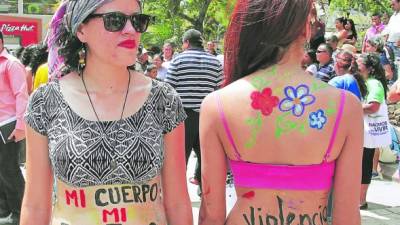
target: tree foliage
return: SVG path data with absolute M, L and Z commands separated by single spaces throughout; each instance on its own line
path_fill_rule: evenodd
M 231 2 L 231 0 L 146 0 L 144 6 L 144 12 L 152 15 L 156 17 L 155 21 L 150 26 L 148 32 L 142 36 L 142 41 L 146 47 L 153 46 L 157 46 L 161 47 L 165 41 L 171 41 L 177 45 L 181 45 L 181 36 L 188 28 L 194 28 L 202 32 L 206 40 L 220 41 L 222 38 L 228 24 L 230 13 L 232 9 L 232 4 L 227 4 Z
M 352 9 L 353 10 L 365 13 L 386 12 L 390 12 L 391 10 L 390 4 L 390 0 L 318 0 L 319 3 L 324 6 L 325 10 L 328 6 L 331 9 L 341 11 L 345 13 L 349 13 Z

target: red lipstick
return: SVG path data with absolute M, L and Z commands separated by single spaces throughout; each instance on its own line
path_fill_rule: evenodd
M 117 45 L 120 47 L 126 48 L 128 49 L 132 49 L 136 47 L 137 46 L 135 40 L 126 40 L 121 42 Z

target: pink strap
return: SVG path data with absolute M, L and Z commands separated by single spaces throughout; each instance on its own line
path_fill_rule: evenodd
M 224 129 L 229 141 L 233 148 L 234 149 L 236 158 L 240 161 L 244 161 L 241 158 L 241 156 L 235 143 L 227 121 L 223 110 L 222 103 L 218 94 L 216 94 L 218 110 L 224 127 Z
M 340 102 L 339 109 L 334 126 L 333 132 L 329 143 L 327 151 L 324 157 L 324 162 L 327 162 L 327 160 L 330 156 L 331 150 L 332 152 L 333 145 L 335 141 L 341 118 L 342 118 L 345 101 L 345 91 L 343 90 L 341 90 L 341 98 Z

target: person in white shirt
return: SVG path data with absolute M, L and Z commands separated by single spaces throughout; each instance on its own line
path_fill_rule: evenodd
M 164 81 L 165 78 L 167 73 L 167 67 L 166 69 L 163 65 L 164 61 L 162 56 L 158 54 L 155 54 L 153 58 L 153 62 L 157 70 L 157 79 Z
M 168 69 L 171 62 L 174 57 L 174 51 L 172 43 L 166 42 L 163 47 L 163 54 L 162 54 L 164 58 L 163 67 L 164 67 Z
M 387 43 L 391 49 L 392 49 L 395 56 L 396 64 L 396 68 L 398 76 L 397 77 L 399 76 L 400 68 L 399 70 L 400 64 L 400 0 L 391 0 L 391 6 L 394 12 L 390 19 L 388 24 L 385 28 L 382 33 L 383 36 L 387 37 Z

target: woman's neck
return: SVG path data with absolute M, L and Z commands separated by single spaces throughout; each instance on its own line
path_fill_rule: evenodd
M 116 92 L 125 91 L 127 82 L 128 82 L 128 78 L 129 72 L 127 68 L 122 66 L 120 67 L 112 66 L 108 63 L 104 63 L 88 62 L 85 67 L 83 71 L 83 77 L 88 85 L 92 91 L 97 92 L 111 92 L 109 93 Z

